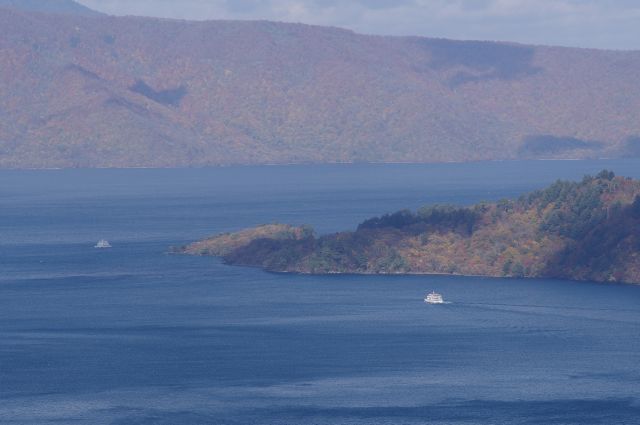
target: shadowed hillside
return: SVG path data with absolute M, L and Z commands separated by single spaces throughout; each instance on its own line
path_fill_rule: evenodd
M 189 22 L 146 18 L 49 14 L 7 8 L 0 10 L 0 167 L 71 167 L 194 166 L 218 164 L 314 162 L 426 162 L 526 158 L 585 158 L 639 155 L 640 125 L 640 53 L 529 46 L 505 43 L 359 35 L 342 29 L 268 22 Z

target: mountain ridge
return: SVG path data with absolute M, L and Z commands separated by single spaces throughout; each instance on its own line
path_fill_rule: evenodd
M 11 8 L 25 11 L 46 13 L 69 14 L 85 16 L 105 16 L 104 14 L 72 0 L 0 0 L 0 8 Z
M 0 167 L 160 167 L 276 163 L 339 162 L 439 162 L 529 158 L 592 158 L 640 155 L 640 91 L 635 76 L 640 67 L 640 52 L 532 46 L 510 43 L 364 35 L 337 28 L 263 21 L 188 21 L 102 15 L 91 19 L 79 16 L 6 11 L 0 12 L 0 104 Z

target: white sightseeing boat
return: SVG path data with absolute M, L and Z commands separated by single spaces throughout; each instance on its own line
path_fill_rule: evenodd
M 424 299 L 425 303 L 432 304 L 442 304 L 444 303 L 443 298 L 441 294 L 435 292 L 431 292 Z
M 94 247 L 95 248 L 110 248 L 112 247 L 108 241 L 104 239 L 100 239 Z

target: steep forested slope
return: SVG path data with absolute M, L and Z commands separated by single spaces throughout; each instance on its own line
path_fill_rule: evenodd
M 379 162 L 422 162 L 525 158 L 579 158 L 640 155 L 640 52 L 622 52 L 406 37 L 366 36 L 335 28 L 267 22 L 192 22 L 129 17 L 93 17 L 30 12 L 0 7 L 0 167 L 194 166 L 212 164 L 358 161 Z

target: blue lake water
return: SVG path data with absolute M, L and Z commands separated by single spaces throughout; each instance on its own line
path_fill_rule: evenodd
M 562 178 L 575 178 L 607 168 L 631 177 L 640 177 L 640 161 L 595 161 L 511 162 L 427 165 L 332 165 L 170 170 L 98 170 L 0 171 L 0 424 L 368 424 L 640 424 L 640 286 L 550 281 L 429 276 L 303 276 L 266 273 L 260 270 L 225 266 L 216 259 L 165 255 L 167 247 L 212 234 L 267 222 L 309 223 L 322 233 L 348 229 L 370 216 L 436 202 L 465 204 L 516 196 Z M 450 304 L 428 307 L 421 300 L 430 289 L 442 292 Z M 113 243 L 110 251 L 91 248 L 102 237 Z

